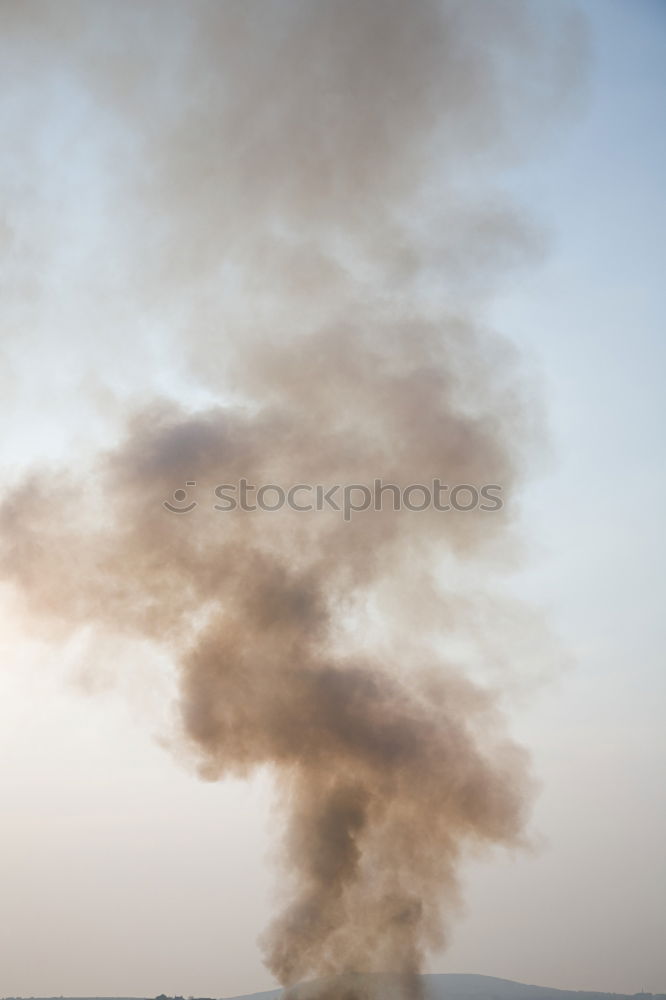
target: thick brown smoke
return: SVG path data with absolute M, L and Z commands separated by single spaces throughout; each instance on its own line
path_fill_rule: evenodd
M 284 907 L 263 936 L 267 965 L 283 983 L 356 972 L 397 972 L 400 995 L 414 996 L 424 951 L 444 941 L 447 918 L 457 902 L 457 867 L 466 844 L 520 843 L 529 783 L 523 754 L 503 736 L 494 697 L 438 649 L 438 637 L 457 626 L 456 578 L 485 555 L 496 562 L 511 548 L 511 507 L 532 433 L 510 348 L 484 330 L 477 310 L 498 269 L 530 247 L 530 236 L 492 192 L 487 175 L 515 156 L 564 96 L 561 81 L 574 67 L 578 25 L 565 14 L 515 0 L 300 0 L 98 3 L 2 5 L 11 44 L 55 79 L 75 80 L 104 123 L 103 167 L 108 173 L 105 245 L 121 272 L 128 302 L 176 343 L 167 359 L 217 400 L 203 408 L 163 398 L 141 401 L 116 442 L 84 473 L 39 470 L 3 503 L 1 567 L 35 613 L 67 624 L 134 636 L 167 646 L 179 669 L 179 728 L 208 780 L 271 764 L 286 817 Z M 364 511 L 347 523 L 336 512 L 215 512 L 213 486 L 243 478 L 253 483 L 432 483 L 501 484 L 507 506 L 501 512 Z M 189 480 L 199 507 L 189 515 L 171 515 L 161 504 Z M 102 293 L 110 280 L 101 252 L 85 272 Z M 320 995 L 359 997 L 362 987 L 351 978 L 344 987 L 322 983 Z M 145 396 L 156 395 L 148 372 Z

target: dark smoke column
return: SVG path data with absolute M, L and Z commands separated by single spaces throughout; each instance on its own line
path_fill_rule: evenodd
M 119 408 L 119 444 L 102 451 L 81 482 L 67 472 L 21 483 L 2 505 L 2 568 L 36 616 L 151 641 L 168 649 L 179 673 L 178 730 L 208 781 L 271 764 L 284 814 L 284 907 L 262 937 L 268 966 L 284 985 L 319 977 L 318 997 L 416 996 L 423 955 L 441 944 L 458 901 L 457 871 L 465 846 L 520 843 L 529 789 L 525 757 L 503 734 L 496 700 L 448 651 L 447 638 L 466 634 L 493 663 L 506 639 L 492 630 L 490 566 L 512 557 L 512 505 L 533 440 L 533 420 L 509 346 L 484 328 L 481 309 L 500 272 L 530 250 L 530 234 L 495 193 L 495 175 L 540 135 L 566 94 L 561 80 L 574 77 L 581 29 L 564 3 L 545 7 L 515 0 L 242 0 L 117 4 L 96 0 L 69 19 L 13 16 L 12 29 L 53 74 L 64 64 L 115 131 L 108 140 L 109 210 L 97 225 L 110 228 L 130 307 L 170 331 L 164 357 L 179 378 L 217 401 L 203 410 L 158 395 L 150 372 L 140 404 Z M 334 511 L 255 513 L 212 511 L 215 483 L 371 483 L 377 477 L 405 488 L 418 483 L 501 484 L 507 503 L 502 511 L 366 511 L 346 522 Z M 193 481 L 212 499 L 184 518 L 166 512 L 160 502 Z M 354 973 L 395 973 L 394 983 L 355 979 Z M 82 280 L 99 282 L 94 260 Z

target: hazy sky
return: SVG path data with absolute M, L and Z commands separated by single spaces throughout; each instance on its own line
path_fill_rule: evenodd
M 587 73 L 575 106 L 527 162 L 501 179 L 543 235 L 544 255 L 503 280 L 492 307 L 492 323 L 518 344 L 548 417 L 551 445 L 524 496 L 522 520 L 528 555 L 507 587 L 543 608 L 567 660 L 538 685 L 524 684 L 510 703 L 513 732 L 530 748 L 541 787 L 532 822 L 534 850 L 467 862 L 464 911 L 447 952 L 430 958 L 432 971 L 473 972 L 564 988 L 626 992 L 666 990 L 665 765 L 664 716 L 663 449 L 664 307 L 666 8 L 662 0 L 585 0 L 579 4 L 589 22 Z M 8 592 L 4 603 L 0 679 L 0 995 L 230 995 L 272 986 L 255 941 L 273 907 L 271 785 L 267 774 L 248 781 L 200 782 L 159 743 L 171 682 L 170 665 L 150 651 L 138 675 L 123 665 L 124 644 L 103 650 L 93 672 L 85 668 L 93 649 L 78 637 L 56 651 L 26 627 Z M 9 482 L 19 462 L 63 456 L 73 464 L 89 433 L 113 420 L 109 389 L 130 398 L 140 390 L 145 367 L 163 391 L 178 391 L 180 374 L 161 354 L 159 328 L 131 351 L 137 321 L 117 302 L 58 299 L 87 253 L 99 190 L 94 179 L 104 143 L 69 161 L 69 149 L 86 128 L 85 102 L 72 86 L 44 94 L 39 66 L 26 65 L 0 100 L 5 141 L 11 145 L 8 191 L 21 191 L 21 169 L 43 170 L 42 200 L 57 221 L 61 204 L 74 213 L 63 228 L 61 263 L 48 274 L 54 293 L 49 314 L 31 313 L 31 287 L 12 299 L 2 326 L 31 329 L 26 341 L 7 336 L 6 369 L 0 376 L 4 410 L 3 458 Z M 94 401 L 76 402 L 88 351 L 84 338 L 62 354 L 55 346 L 73 322 L 89 329 L 101 370 Z M 25 227 L 50 225 L 27 211 Z

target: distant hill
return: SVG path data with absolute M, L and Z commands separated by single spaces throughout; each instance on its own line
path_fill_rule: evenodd
M 427 974 L 422 977 L 424 982 L 426 1000 L 652 1000 L 666 1000 L 666 994 L 617 994 L 589 991 L 570 991 L 524 984 L 492 977 L 469 974 Z M 352 979 L 366 978 L 374 981 L 375 988 L 374 993 L 383 1000 L 390 1000 L 393 992 L 390 977 L 379 976 L 365 977 L 344 977 L 341 987 L 352 985 Z M 229 998 L 225 1000 L 279 1000 L 283 991 L 275 990 Z M 296 1000 L 308 1000 L 315 995 L 316 984 L 304 984 L 296 991 Z
M 468 974 L 427 974 L 422 977 L 424 983 L 426 1000 L 666 1000 L 666 994 L 656 994 L 642 993 L 630 995 L 589 991 L 570 991 L 524 984 L 492 977 Z M 373 975 L 369 976 L 346 976 L 339 980 L 341 993 L 356 984 L 364 981 L 373 987 L 372 995 L 380 1000 L 394 1000 L 395 987 L 391 976 Z M 303 984 L 295 989 L 293 995 L 296 1000 L 315 1000 L 317 987 L 324 984 L 319 982 Z M 282 990 L 273 990 L 230 998 L 225 1000 L 281 1000 Z M 153 998 L 116 998 L 106 997 L 74 998 L 53 997 L 49 998 L 30 998 L 30 1000 L 153 1000 Z M 3 1000 L 21 1000 L 21 998 L 8 997 Z M 325 985 L 332 986 L 333 980 L 326 980 Z M 162 995 L 158 1000 L 173 1000 Z

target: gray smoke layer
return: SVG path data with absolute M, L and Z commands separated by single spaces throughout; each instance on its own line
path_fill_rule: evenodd
M 188 480 L 207 487 L 244 478 L 254 483 L 431 483 L 499 483 L 513 497 L 533 438 L 532 417 L 510 348 L 483 328 L 481 307 L 499 272 L 531 250 L 531 234 L 496 194 L 488 178 L 546 132 L 577 66 L 581 28 L 565 7 L 498 0 L 296 0 L 35 4 L 2 4 L 6 39 L 28 64 L 40 63 L 44 88 L 55 80 L 80 89 L 94 110 L 90 125 L 105 182 L 98 226 L 103 238 L 81 273 L 103 297 L 120 285 L 130 307 L 164 335 L 168 364 L 208 394 L 205 408 L 156 397 L 152 376 L 113 446 L 101 452 L 83 479 L 69 470 L 36 470 L 3 502 L 0 566 L 34 614 L 72 630 L 85 626 L 149 640 L 168 649 L 179 670 L 179 733 L 209 781 L 271 765 L 285 816 L 283 908 L 262 936 L 268 967 L 283 984 L 356 972 L 395 972 L 400 996 L 416 996 L 423 954 L 442 944 L 458 898 L 457 870 L 465 845 L 520 844 L 530 784 L 524 754 L 504 735 L 495 697 L 437 649 L 437 637 L 474 612 L 456 598 L 456 580 L 471 564 L 512 558 L 511 512 L 365 512 L 346 524 L 335 512 L 169 514 L 160 503 Z M 366 986 L 352 976 L 344 987 L 322 983 L 318 995 L 360 997 Z M 57 238 L 45 229 L 38 234 L 43 252 L 58 256 Z M 445 593 L 437 581 L 446 565 Z

